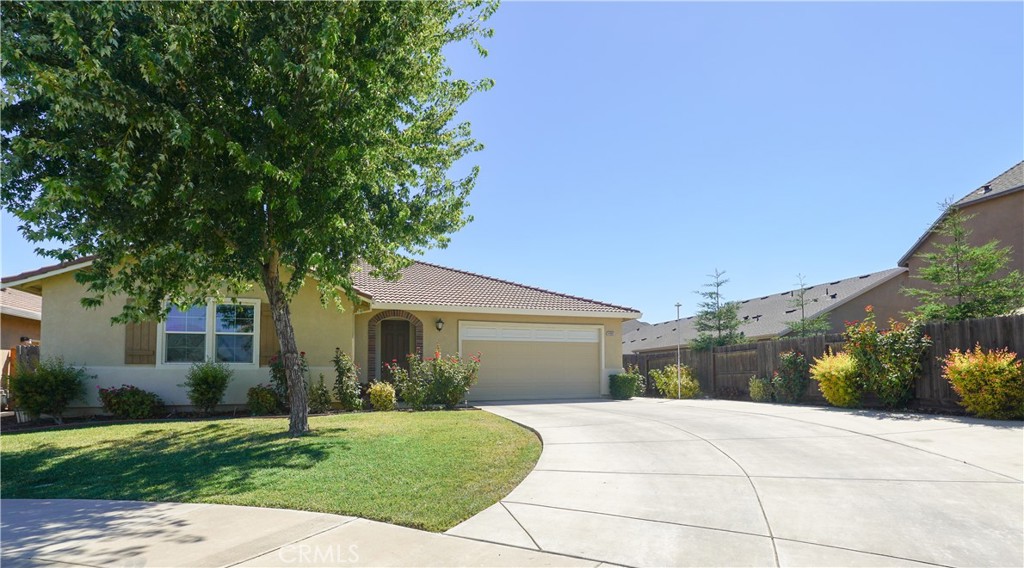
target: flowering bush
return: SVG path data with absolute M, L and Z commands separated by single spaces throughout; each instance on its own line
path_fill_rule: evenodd
M 872 306 L 865 307 L 866 316 L 863 321 L 845 322 L 844 342 L 844 351 L 852 357 L 855 363 L 855 367 L 860 379 L 859 383 L 866 387 L 870 382 L 872 377 L 882 375 L 882 365 L 879 355 L 879 337 Z
M 270 384 L 278 399 L 280 407 L 287 410 L 289 406 L 288 385 L 282 355 L 279 353 L 270 357 L 268 363 L 271 379 Z M 309 366 L 307 361 L 305 352 L 303 350 L 299 355 L 300 372 L 303 378 L 303 385 L 308 389 L 310 380 L 308 380 Z
M 1024 419 L 1024 364 L 1017 358 L 1017 354 L 1005 348 L 986 352 L 977 344 L 974 350 L 961 353 L 958 349 L 952 350 L 944 360 L 943 376 L 951 382 L 953 389 L 961 396 L 961 405 L 969 412 L 980 417 L 1003 419 Z
M 351 411 L 362 409 L 358 377 L 359 368 L 348 354 L 337 348 L 333 360 L 336 376 L 334 387 L 334 394 L 340 403 L 342 410 Z
M 178 386 L 184 386 L 187 390 L 187 395 L 192 405 L 198 412 L 206 414 L 212 413 L 223 398 L 228 384 L 232 378 L 233 372 L 226 364 L 217 362 L 202 362 L 193 364 L 189 370 L 184 383 Z
M 477 380 L 480 360 L 478 355 L 463 359 L 456 355 L 442 355 L 440 351 L 436 350 L 433 357 L 423 360 L 412 354 L 407 357 L 408 372 L 394 361 L 387 365 L 402 398 L 412 408 L 421 409 L 430 404 L 441 404 L 448 408 L 453 408 L 463 401 L 468 391 Z
M 806 391 L 809 380 L 809 364 L 802 353 L 794 351 L 788 351 L 780 354 L 780 369 L 773 374 L 771 391 L 776 401 L 784 403 L 797 403 Z
M 275 391 L 270 385 L 264 384 L 258 384 L 247 390 L 247 406 L 251 414 L 255 416 L 260 416 L 276 414 L 280 409 L 279 400 Z
M 856 407 L 860 405 L 861 397 L 865 389 L 859 374 L 856 360 L 851 354 L 842 352 L 834 354 L 830 351 L 820 358 L 816 359 L 810 369 L 811 376 L 818 381 L 819 388 L 823 396 L 830 404 L 840 407 Z
M 332 399 L 330 391 L 325 384 L 323 373 L 320 373 L 319 380 L 317 383 L 311 385 L 309 391 L 308 403 L 309 411 L 313 413 L 323 413 L 332 410 Z
M 373 382 L 368 390 L 368 394 L 371 406 L 376 410 L 381 411 L 387 411 L 394 410 L 396 403 L 395 389 L 390 383 L 384 382 Z
M 649 376 L 662 396 L 669 398 L 695 398 L 701 394 L 699 382 L 693 377 L 691 369 L 685 365 L 680 366 L 677 381 L 677 368 L 674 364 L 662 369 L 649 371 Z
M 886 407 L 896 408 L 905 406 L 913 396 L 914 382 L 921 368 L 921 358 L 931 341 L 929 337 L 921 334 L 919 328 L 890 319 L 888 331 L 879 332 L 876 326 L 872 306 L 866 306 L 867 317 L 861 322 L 846 322 L 845 349 L 855 360 L 861 388 L 875 392 Z
M 149 418 L 157 414 L 163 408 L 163 403 L 159 396 L 154 393 L 146 391 L 132 385 L 123 385 L 119 387 L 101 388 L 97 387 L 102 406 L 105 411 L 118 418 L 135 419 L 142 419 Z
M 751 376 L 748 383 L 749 393 L 751 400 L 757 402 L 771 402 L 773 394 L 772 381 L 766 377 Z

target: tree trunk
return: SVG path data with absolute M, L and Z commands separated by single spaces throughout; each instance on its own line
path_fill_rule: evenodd
M 299 354 L 290 317 L 290 307 L 281 283 L 278 259 L 275 254 L 270 263 L 263 265 L 263 275 L 264 287 L 268 297 L 276 332 L 280 346 L 282 362 L 287 380 L 290 411 L 289 422 L 289 435 L 297 438 L 310 431 L 308 420 L 308 398 L 302 374 Z

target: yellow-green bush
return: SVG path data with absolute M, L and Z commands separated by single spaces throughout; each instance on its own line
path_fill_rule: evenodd
M 961 405 L 970 413 L 980 417 L 1002 419 L 1024 419 L 1024 366 L 1014 353 L 1005 348 L 986 352 L 977 344 L 974 350 L 961 353 L 958 349 L 952 350 L 944 360 L 944 377 L 951 382 L 953 388 L 961 397 Z
M 678 380 L 676 366 L 672 365 L 659 370 L 650 370 L 649 376 L 660 393 L 666 398 L 695 398 L 701 394 L 699 382 L 693 377 L 692 370 L 685 365 L 680 365 Z
M 861 397 L 864 390 L 863 382 L 859 376 L 857 362 L 853 356 L 845 352 L 835 353 L 830 352 L 815 360 L 810 370 L 811 376 L 818 381 L 819 388 L 823 396 L 830 404 L 840 407 L 855 407 L 860 405 Z
M 396 403 L 396 395 L 394 387 L 390 383 L 384 382 L 375 382 L 368 388 L 368 395 L 372 408 L 379 411 L 387 411 L 394 410 Z
M 752 376 L 749 380 L 748 386 L 751 400 L 757 402 L 771 402 L 773 394 L 773 390 L 772 381 L 766 377 L 762 377 Z

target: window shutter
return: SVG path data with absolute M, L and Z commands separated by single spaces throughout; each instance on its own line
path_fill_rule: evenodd
M 260 337 L 259 341 L 260 357 L 260 366 L 264 367 L 269 366 L 269 359 L 278 353 L 280 348 L 269 303 L 263 302 L 260 307 Z
M 124 361 L 126 365 L 155 365 L 156 361 L 157 326 L 156 322 L 135 322 L 125 325 L 125 350 Z

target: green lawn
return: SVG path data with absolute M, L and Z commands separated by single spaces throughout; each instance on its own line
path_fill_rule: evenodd
M 510 492 L 532 469 L 542 449 L 536 435 L 510 422 L 482 411 L 358 413 L 310 418 L 313 433 L 297 440 L 286 437 L 286 419 L 251 419 L 123 424 L 2 435 L 0 498 L 77 498 L 216 503 L 285 508 L 359 516 L 434 531 L 444 531 L 489 506 Z

